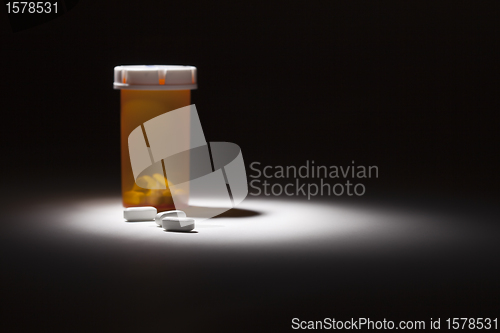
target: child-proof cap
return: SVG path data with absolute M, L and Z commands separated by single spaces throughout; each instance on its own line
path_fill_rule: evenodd
M 197 88 L 196 73 L 196 67 L 190 66 L 164 65 L 127 65 L 125 66 L 118 66 L 114 68 L 114 89 L 150 90 L 189 90 Z

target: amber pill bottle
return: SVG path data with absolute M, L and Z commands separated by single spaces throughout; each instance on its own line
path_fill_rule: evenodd
M 168 179 L 162 179 L 167 175 L 163 174 L 146 175 L 135 180 L 133 173 L 129 154 L 128 139 L 131 132 L 146 121 L 165 113 L 191 104 L 191 90 L 197 89 L 196 68 L 191 66 L 154 65 L 150 66 L 142 65 L 118 66 L 114 68 L 114 88 L 120 90 L 121 100 L 121 112 L 120 116 L 121 126 L 121 173 L 122 201 L 124 207 L 154 206 L 159 211 L 174 209 L 174 205 L 168 183 Z M 166 189 L 150 189 L 156 186 L 147 186 L 154 182 L 163 180 L 166 185 Z

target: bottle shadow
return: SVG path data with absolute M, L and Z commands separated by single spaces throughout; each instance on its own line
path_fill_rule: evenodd
M 237 208 L 232 208 L 226 211 L 226 208 L 206 207 L 194 206 L 190 206 L 185 210 L 189 217 L 206 217 L 211 216 L 212 219 L 223 218 L 246 218 L 259 216 L 264 213 L 252 210 Z
M 196 234 L 199 232 L 195 230 L 187 231 L 179 231 L 167 230 L 163 230 L 163 232 L 168 233 L 185 234 Z

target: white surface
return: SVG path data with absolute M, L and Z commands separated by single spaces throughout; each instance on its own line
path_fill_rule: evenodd
M 103 238 L 128 242 L 132 241 L 171 247 L 180 246 L 184 247 L 220 249 L 255 248 L 260 250 L 271 247 L 275 250 L 282 248 L 291 252 L 315 249 L 323 251 L 343 251 L 372 255 L 376 252 L 385 251 L 389 248 L 395 253 L 402 249 L 416 249 L 423 252 L 431 245 L 441 245 L 463 236 L 458 227 L 437 214 L 388 208 L 378 208 L 334 202 L 315 202 L 303 200 L 252 198 L 248 198 L 236 208 L 257 215 L 244 217 L 218 217 L 199 222 L 195 216 L 189 214 L 196 221 L 196 233 L 179 234 L 175 233 L 167 233 L 154 222 L 124 222 L 120 217 L 122 209 L 120 197 L 74 202 L 73 206 L 69 205 L 66 211 L 46 211 L 44 215 L 53 217 L 54 227 L 60 228 L 69 236 L 72 232 L 80 236 L 87 234 L 94 239 Z
M 402 319 L 425 319 L 429 309 L 450 309 L 458 313 L 481 306 L 482 316 L 494 316 L 498 307 L 498 280 L 498 206 L 473 205 L 462 201 L 412 200 L 410 205 L 399 197 L 389 200 L 368 200 L 361 198 L 327 198 L 323 201 L 286 198 L 248 198 L 237 207 L 261 214 L 244 217 L 229 217 L 239 211 L 229 210 L 224 216 L 196 223 L 196 232 L 185 233 L 167 232 L 153 222 L 123 222 L 119 193 L 115 197 L 96 196 L 95 189 L 89 189 L 88 194 L 44 197 L 45 201 L 32 208 L 37 214 L 37 224 L 16 209 L 4 219 L 0 245 L 7 297 L 6 304 L 27 304 L 28 308 L 44 309 L 53 300 L 61 300 L 60 306 L 52 312 L 66 314 L 71 323 L 84 312 L 86 318 L 110 318 L 110 310 L 120 314 L 117 321 L 133 331 L 144 331 L 144 324 L 158 319 L 147 331 L 160 331 L 166 327 L 175 332 L 206 331 L 206 327 L 215 327 L 228 318 L 234 318 L 232 330 L 243 322 L 252 324 L 258 316 L 257 326 L 248 326 L 252 332 L 262 330 L 261 317 L 268 323 L 280 318 L 288 322 L 295 316 L 310 320 L 337 317 L 367 316 L 377 310 L 377 319 L 405 308 Z M 192 321 L 194 312 L 202 328 L 185 326 Z M 141 317 L 141 322 L 131 327 L 126 319 Z M 417 318 L 412 313 L 424 314 Z

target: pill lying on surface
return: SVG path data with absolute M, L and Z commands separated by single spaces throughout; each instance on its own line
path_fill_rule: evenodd
M 169 211 L 166 211 L 158 213 L 155 218 L 157 225 L 162 226 L 162 218 L 169 217 L 186 217 L 186 213 L 184 211 L 178 210 L 173 210 Z
M 193 230 L 195 226 L 195 222 L 194 219 L 185 217 L 164 217 L 166 218 L 162 218 L 162 226 L 165 230 L 170 231 L 178 231 L 187 232 Z
M 155 207 L 145 206 L 143 207 L 130 207 L 125 209 L 124 212 L 124 218 L 128 221 L 132 222 L 141 221 L 151 221 L 155 219 L 155 215 L 157 214 L 157 210 Z

